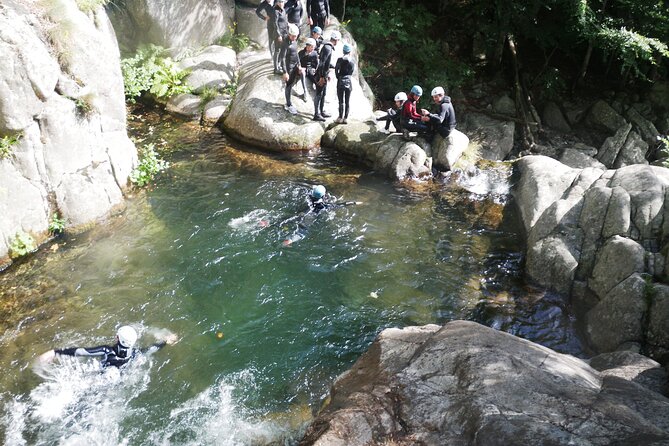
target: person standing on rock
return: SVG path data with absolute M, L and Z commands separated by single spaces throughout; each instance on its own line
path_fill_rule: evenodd
M 449 96 L 446 96 L 443 87 L 439 86 L 433 89 L 431 94 L 435 107 L 434 113 L 423 113 L 421 121 L 427 124 L 434 135 L 438 134 L 445 138 L 447 138 L 452 130 L 456 127 L 456 121 L 454 109 Z
M 319 64 L 316 73 L 316 88 L 315 109 L 313 121 L 325 121 L 330 115 L 324 111 L 326 93 L 330 70 L 335 67 L 332 64 L 332 55 L 337 44 L 341 38 L 341 34 L 337 31 L 332 31 L 329 42 L 324 43 L 319 54 Z
M 283 40 L 287 38 L 288 30 L 288 22 L 286 13 L 284 9 L 284 0 L 275 0 L 274 9 L 274 22 L 275 50 L 273 59 L 275 74 L 284 74 L 280 69 L 280 61 L 279 50 L 283 42 Z
M 305 48 L 304 48 L 298 52 L 298 57 L 300 61 L 300 65 L 304 70 L 301 77 L 303 91 L 302 100 L 307 101 L 307 95 L 312 96 L 315 83 L 316 85 L 315 76 L 316 70 L 318 66 L 318 54 L 315 49 L 316 43 L 315 39 L 311 38 L 307 38 L 305 44 Z M 309 81 L 308 86 L 307 88 L 307 80 Z
M 411 89 L 407 99 L 403 106 L 400 120 L 404 137 L 408 139 L 409 137 L 409 132 L 414 131 L 421 133 L 426 133 L 429 129 L 427 124 L 422 121 L 422 114 L 417 111 L 417 104 L 422 94 L 422 88 L 415 84 Z
M 302 23 L 304 12 L 302 4 L 302 0 L 287 0 L 285 4 L 285 10 L 287 15 L 288 23 L 296 25 L 299 29 Z
M 288 32 L 287 37 L 282 44 L 279 58 L 280 60 L 280 68 L 283 73 L 283 79 L 286 83 L 285 88 L 285 92 L 286 104 L 285 109 L 292 114 L 297 114 L 297 111 L 291 102 L 291 97 L 293 85 L 301 78 L 304 71 L 300 64 L 297 48 L 297 37 L 299 33 L 298 27 L 294 24 L 288 25 Z
M 350 54 L 351 52 L 351 46 L 348 44 L 343 44 L 343 56 L 338 59 L 335 66 L 335 73 L 337 80 L 337 93 L 339 105 L 337 123 L 347 124 L 347 119 L 349 114 L 350 104 L 350 98 L 352 90 L 352 79 L 351 77 L 354 71 L 355 64 Z
M 315 40 L 316 44 L 315 48 L 314 48 L 317 53 L 319 52 L 324 40 L 322 36 L 322 30 L 319 26 L 315 26 L 312 30 L 311 33 L 311 37 Z
M 322 30 L 329 24 L 329 20 L 330 10 L 329 0 L 307 0 L 307 10 L 308 22 L 310 26 L 319 26 Z
M 262 0 L 255 11 L 257 16 L 262 20 L 266 22 L 266 26 L 268 35 L 268 48 L 273 61 L 274 60 L 276 51 L 275 19 L 274 14 L 273 0 Z

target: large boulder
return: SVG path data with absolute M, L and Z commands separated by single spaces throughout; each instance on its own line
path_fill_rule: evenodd
M 0 67 L 0 135 L 19 135 L 17 143 L 11 147 L 11 156 L 0 161 L 0 260 L 7 255 L 9 245 L 19 230 L 29 233 L 39 240 L 46 233 L 50 218 L 56 212 L 67 221 L 70 228 L 82 227 L 108 214 L 110 210 L 123 202 L 122 190 L 137 159 L 136 150 L 126 133 L 125 105 L 118 49 L 112 27 L 102 7 L 86 14 L 78 9 L 74 1 L 58 0 L 38 4 L 7 0 L 0 9 L 0 53 L 4 62 Z
M 469 136 L 470 144 L 476 147 L 481 158 L 491 160 L 503 160 L 507 158 L 511 152 L 514 144 L 515 124 L 513 121 L 501 121 L 493 119 L 485 115 L 476 113 L 467 113 L 458 129 Z
M 613 108 L 606 102 L 602 100 L 594 102 L 585 119 L 587 125 L 608 134 L 613 134 L 627 124 L 624 118 Z
M 585 445 L 634 444 L 662 445 L 669 440 L 669 399 L 635 382 L 632 371 L 628 380 L 622 373 L 600 373 L 581 360 L 471 322 L 455 321 L 440 327 L 433 325 L 384 330 L 366 353 L 346 372 L 339 377 L 332 388 L 330 400 L 307 430 L 301 445 L 332 446 L 336 445 L 359 446 L 372 444 L 437 445 L 581 444 Z M 608 367 L 604 360 L 599 362 L 602 367 Z
M 464 134 L 456 129 L 453 129 L 447 138 L 443 138 L 438 135 L 435 138 L 432 149 L 432 154 L 435 167 L 447 170 L 452 170 L 455 165 L 469 146 L 469 138 Z
M 196 94 L 202 93 L 204 89 L 214 89 L 219 90 L 227 85 L 234 80 L 236 74 L 237 56 L 234 50 L 230 48 L 217 45 L 212 45 L 203 49 L 193 56 L 179 60 L 179 69 L 191 71 L 186 80 Z
M 572 295 L 574 302 L 588 315 L 584 323 L 595 350 L 603 352 L 631 348 L 647 352 L 663 363 L 668 361 L 669 340 L 659 328 L 669 320 L 664 301 L 664 284 L 668 278 L 666 257 L 669 252 L 669 209 L 667 195 L 669 188 L 669 170 L 659 167 L 637 164 L 607 171 L 595 168 L 571 169 L 550 158 L 533 156 L 523 158 L 514 164 L 518 178 L 513 193 L 520 211 L 527 237 L 527 253 L 526 270 L 530 278 L 547 287 Z M 616 332 L 611 334 L 611 327 L 616 327 Z
M 188 48 L 198 48 L 212 44 L 225 33 L 230 31 L 234 21 L 235 7 L 235 0 L 184 0 L 180 1 L 162 0 L 135 0 L 110 4 L 108 9 L 121 46 L 126 51 L 132 52 L 139 46 L 145 44 L 155 44 L 169 49 L 176 55 Z

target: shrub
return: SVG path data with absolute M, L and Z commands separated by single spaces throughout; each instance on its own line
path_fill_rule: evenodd
M 49 223 L 48 228 L 49 232 L 55 235 L 61 234 L 64 230 L 66 222 L 65 219 L 59 218 L 58 213 L 54 213 Z
M 15 259 L 25 255 L 36 250 L 36 243 L 33 237 L 23 231 L 18 231 L 15 236 L 10 242 L 9 248 L 9 252 L 10 258 Z
M 180 70 L 175 61 L 165 55 L 165 49 L 155 45 L 142 46 L 133 57 L 121 60 L 121 65 L 124 81 L 125 95 L 132 104 L 143 93 L 148 91 L 159 97 L 169 97 L 184 93 L 188 93 L 192 90 L 183 80 L 189 74 L 189 70 Z
M 138 187 L 142 187 L 151 182 L 156 174 L 164 170 L 169 167 L 169 163 L 166 161 L 159 158 L 159 156 L 155 150 L 155 144 L 148 144 L 139 150 L 139 166 L 130 173 L 130 181 Z
M 107 5 L 111 0 L 76 0 L 77 7 L 84 13 L 88 13 L 93 11 L 97 9 L 98 7 Z
M 231 48 L 238 53 L 244 50 L 250 45 L 251 41 L 249 37 L 242 33 L 237 33 L 237 23 L 235 22 L 224 35 L 219 38 L 216 42 L 218 45 L 225 46 Z
M 0 159 L 8 158 L 13 152 L 13 148 L 19 141 L 22 136 L 22 133 L 11 136 L 3 136 L 0 140 Z

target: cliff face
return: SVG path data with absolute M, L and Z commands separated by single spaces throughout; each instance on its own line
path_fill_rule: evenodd
M 84 14 L 73 0 L 52 0 L 39 2 L 31 0 L 4 0 L 0 6 L 0 105 L 0 138 L 4 138 L 5 156 L 0 159 L 0 264 L 6 263 L 10 245 L 20 230 L 29 233 L 38 241 L 46 234 L 49 222 L 54 213 L 65 219 L 69 227 L 81 227 L 107 215 L 109 211 L 123 201 L 122 190 L 137 159 L 135 146 L 127 136 L 123 87 L 118 48 L 113 30 L 103 8 Z

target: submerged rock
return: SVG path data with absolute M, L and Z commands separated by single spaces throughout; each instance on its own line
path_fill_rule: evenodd
M 412 445 L 418 444 L 437 445 L 584 444 L 603 445 L 614 444 L 664 444 L 669 438 L 669 399 L 631 380 L 621 373 L 600 373 L 585 362 L 502 332 L 472 322 L 454 321 L 442 327 L 434 325 L 383 330 L 370 348 L 350 369 L 338 378 L 332 389 L 330 401 L 310 426 L 300 444 L 321 446 L 385 444 Z

